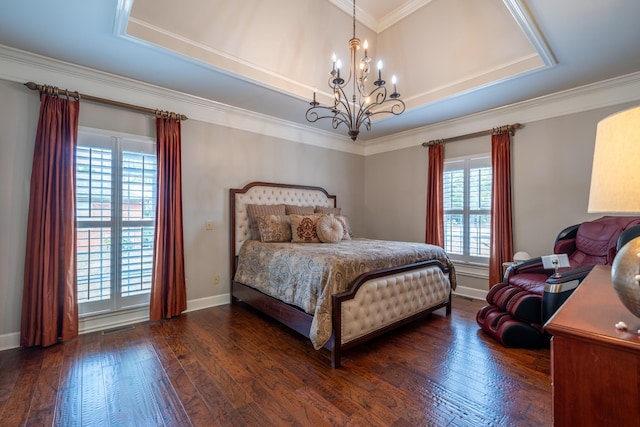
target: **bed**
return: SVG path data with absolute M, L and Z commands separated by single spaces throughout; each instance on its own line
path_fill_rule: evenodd
M 331 352 L 331 366 L 338 368 L 344 351 L 399 326 L 426 316 L 444 307 L 446 315 L 450 315 L 452 291 L 455 287 L 455 268 L 442 248 L 421 243 L 384 241 L 352 237 L 347 218 L 339 214 L 335 197 L 320 187 L 260 182 L 252 182 L 239 189 L 230 189 L 230 247 L 231 295 L 232 303 L 243 302 L 281 322 L 310 339 L 315 349 L 326 348 Z M 264 221 L 268 218 L 293 224 L 293 241 L 302 236 L 300 230 L 310 219 L 328 221 L 340 220 L 345 236 L 329 243 L 318 241 L 290 242 L 287 236 L 264 234 Z M 289 215 L 279 215 L 283 205 Z M 260 218 L 260 235 L 255 219 Z M 278 215 L 268 215 L 269 211 L 278 211 Z M 307 209 L 315 209 L 313 214 Z

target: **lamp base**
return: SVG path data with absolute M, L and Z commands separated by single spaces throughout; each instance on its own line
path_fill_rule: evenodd
M 612 267 L 612 281 L 614 289 L 622 303 L 631 313 L 640 318 L 640 282 L 638 278 L 640 271 L 640 238 L 635 238 L 621 248 L 614 260 Z

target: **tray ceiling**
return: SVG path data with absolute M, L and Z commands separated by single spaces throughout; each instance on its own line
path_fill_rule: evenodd
M 136 0 L 128 16 L 126 36 L 176 53 L 202 64 L 262 86 L 303 100 L 310 98 L 313 90 L 317 88 L 320 101 L 326 104 L 333 102 L 327 83 L 333 53 L 348 64 L 348 41 L 352 36 L 351 2 L 337 1 L 248 0 L 232 2 L 224 0 Z M 392 74 L 398 77 L 398 87 L 409 110 L 552 65 L 551 57 L 537 33 L 524 31 L 534 27 L 527 13 L 518 2 L 453 0 L 387 1 L 360 0 L 357 11 L 366 19 L 368 26 L 359 21 L 356 27 L 356 37 L 369 42 L 369 56 L 383 61 L 383 76 L 389 82 Z M 369 28 L 383 29 L 378 32 Z

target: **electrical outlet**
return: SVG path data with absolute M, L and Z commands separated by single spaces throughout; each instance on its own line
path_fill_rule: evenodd
M 220 279 L 218 275 L 214 275 L 213 278 L 213 283 L 214 285 L 218 285 L 220 283 Z
M 208 230 L 212 230 L 213 228 L 213 221 L 209 221 L 209 220 L 205 222 L 205 229 Z

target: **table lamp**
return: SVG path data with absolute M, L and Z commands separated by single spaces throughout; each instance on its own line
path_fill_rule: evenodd
M 598 123 L 597 127 L 588 208 L 589 213 L 640 213 L 640 106 L 610 115 Z M 615 257 L 612 267 L 612 281 L 615 291 L 622 302 L 635 316 L 640 317 L 640 238 L 636 238 L 624 245 Z

